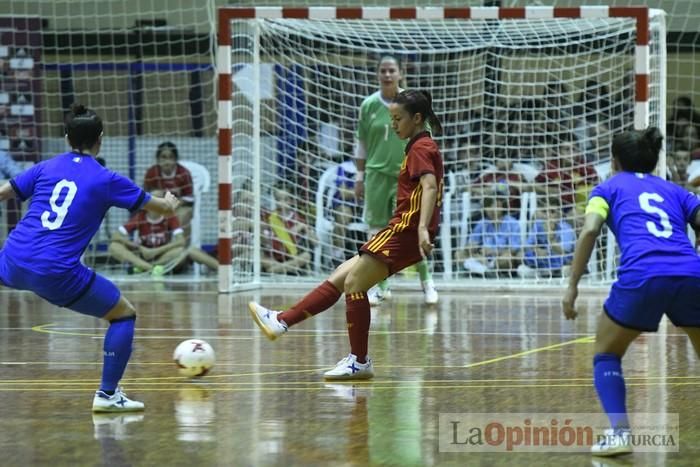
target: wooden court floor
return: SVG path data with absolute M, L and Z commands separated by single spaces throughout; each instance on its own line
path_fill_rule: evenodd
M 250 321 L 245 304 L 253 298 L 275 307 L 284 307 L 300 296 L 300 291 L 284 295 L 263 291 L 217 296 L 211 284 L 192 286 L 146 282 L 122 287 L 139 311 L 133 357 L 122 384 L 129 395 L 147 403 L 143 414 L 93 416 L 90 411 L 92 395 L 99 381 L 104 323 L 50 306 L 31 294 L 0 290 L 0 466 L 216 466 L 301 465 L 305 466 L 546 465 L 700 465 L 700 366 L 687 339 L 667 322 L 657 335 L 646 335 L 634 345 L 624 362 L 630 412 L 680 413 L 679 453 L 639 453 L 614 461 L 598 461 L 583 453 L 506 453 L 442 452 L 439 447 L 439 413 L 588 413 L 600 411 L 591 381 L 592 333 L 604 294 L 584 294 L 580 302 L 589 310 L 574 324 L 560 317 L 558 294 L 443 293 L 438 307 L 424 307 L 419 293 L 397 292 L 392 301 L 373 311 L 369 351 L 375 363 L 376 378 L 368 383 L 325 384 L 320 375 L 348 352 L 343 303 L 296 328 L 276 342 L 268 342 Z M 179 377 L 170 357 L 178 341 L 193 337 L 203 338 L 214 346 L 219 361 L 212 373 L 197 382 Z

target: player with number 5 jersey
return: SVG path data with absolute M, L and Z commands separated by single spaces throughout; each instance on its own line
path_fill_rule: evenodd
M 23 201 L 30 200 L 27 212 L 18 225 L 10 234 L 0 254 L 0 281 L 2 285 L 16 289 L 32 291 L 54 305 L 107 320 L 110 324 L 104 340 L 104 363 L 101 385 L 93 399 L 93 412 L 114 412 L 142 410 L 145 404 L 127 398 L 118 386 L 131 354 L 134 331 L 135 310 L 113 283 L 82 264 L 80 259 L 90 241 L 99 228 L 107 210 L 113 206 L 130 210 L 145 209 L 156 213 L 172 215 L 179 201 L 168 192 L 163 198 L 152 197 L 128 179 L 101 166 L 95 159 L 102 145 L 103 122 L 95 112 L 79 104 L 73 104 L 65 125 L 66 139 L 72 150 L 35 165 L 0 187 L 0 201 L 15 197 Z
M 575 319 L 578 313 L 575 308 L 579 282 L 585 270 L 597 238 L 605 222 L 612 231 L 619 244 L 621 255 L 617 281 L 613 284 L 598 322 L 593 363 L 594 383 L 598 396 L 611 424 L 606 436 L 592 447 L 593 454 L 601 456 L 617 455 L 631 452 L 630 424 L 627 416 L 625 399 L 626 389 L 620 362 L 630 343 L 642 332 L 655 332 L 663 315 L 667 316 L 674 325 L 683 329 L 689 335 L 696 352 L 700 357 L 700 260 L 687 235 L 687 224 L 698 230 L 700 226 L 700 200 L 683 188 L 655 176 L 651 172 L 656 168 L 663 139 L 658 129 L 651 128 L 645 131 L 628 131 L 614 136 L 612 147 L 614 176 L 596 187 L 590 195 L 583 227 L 576 246 L 569 285 L 562 302 L 563 311 L 567 319 Z

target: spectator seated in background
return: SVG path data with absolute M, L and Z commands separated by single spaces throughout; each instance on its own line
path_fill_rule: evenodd
M 184 228 L 185 238 L 189 241 L 190 224 L 192 219 L 194 198 L 192 177 L 188 169 L 178 163 L 179 154 L 176 146 L 170 142 L 163 142 L 156 148 L 156 163 L 147 170 L 144 177 L 144 191 L 150 191 L 154 189 L 172 192 L 181 202 L 176 212 L 179 223 Z
M 513 166 L 513 160 L 509 158 L 507 154 L 500 149 L 494 154 L 493 163 L 483 168 L 481 173 L 476 179 L 472 180 L 471 190 L 474 197 L 479 198 L 492 196 L 494 192 L 505 196 L 507 200 L 506 209 L 509 213 L 516 212 L 520 207 L 520 193 L 528 187 L 521 174 Z
M 336 188 L 332 202 L 332 208 L 334 216 L 333 235 L 333 260 L 339 264 L 345 261 L 346 257 L 346 242 L 349 237 L 348 232 L 346 227 L 355 220 L 360 207 L 356 200 L 354 188 L 355 184 L 354 182 L 356 169 L 353 161 L 346 161 L 338 166 L 336 177 L 334 181 Z M 353 248 L 352 254 L 356 253 Z
M 691 156 L 690 152 L 686 150 L 677 150 L 667 156 L 667 170 L 668 180 L 694 193 L 700 191 L 698 187 L 700 184 L 700 176 L 696 176 L 696 173 L 691 175 L 688 171 L 689 165 L 690 167 Z
M 589 194 L 599 180 L 594 167 L 588 163 L 579 151 L 574 138 L 560 142 L 555 153 L 550 154 L 547 158 L 546 166 L 535 179 L 534 188 L 540 197 L 559 199 L 565 213 L 570 214 L 574 219 L 583 221 L 585 208 Z
M 23 170 L 19 165 L 7 151 L 0 150 L 0 179 L 4 180 L 8 180 L 13 178 L 17 175 L 23 171 Z
M 562 275 L 562 269 L 572 261 L 576 239 L 576 235 L 573 226 L 562 218 L 561 207 L 557 204 L 558 200 L 553 199 L 548 206 L 538 206 L 536 217 L 524 248 L 523 262 L 518 268 L 518 276 L 523 277 L 531 277 L 537 275 L 556 277 Z
M 254 197 L 251 180 L 247 179 L 242 185 L 239 190 L 234 190 L 232 194 L 232 199 L 233 203 L 232 208 L 233 217 L 232 224 L 232 257 L 234 261 L 244 259 L 248 261 L 252 261 L 252 251 L 254 240 L 254 224 L 253 220 L 254 202 Z
M 176 216 L 166 217 L 141 210 L 131 218 L 128 222 L 113 233 L 109 249 L 111 256 L 118 260 L 129 263 L 139 270 L 149 272 L 154 276 L 162 276 L 165 271 L 165 265 L 172 262 L 176 262 L 176 266 L 181 265 L 188 258 L 206 265 L 212 270 L 216 270 L 218 266 L 217 260 L 198 248 L 192 247 L 186 250 L 186 243 L 182 229 Z M 151 190 L 152 196 L 162 196 L 163 192 L 159 190 Z
M 263 243 L 262 266 L 265 272 L 279 274 L 304 274 L 313 258 L 311 252 L 316 241 L 315 232 L 309 228 L 305 220 L 298 212 L 292 204 L 292 198 L 287 188 L 281 185 L 274 188 L 274 194 L 275 208 L 264 217 L 262 236 Z
M 692 138 L 692 131 L 687 127 L 695 127 L 700 124 L 700 114 L 694 110 L 694 106 L 691 98 L 687 96 L 677 96 L 674 100 L 668 115 L 667 132 L 667 144 L 670 146 L 667 151 L 672 152 L 685 149 L 692 152 L 695 148 L 692 141 L 688 137 Z
M 520 229 L 518 221 L 507 213 L 505 198 L 496 196 L 491 196 L 484 199 L 484 216 L 476 223 L 465 248 L 457 252 L 456 257 L 457 262 L 462 265 L 465 271 L 471 274 L 483 275 L 489 272 L 510 273 L 517 265 L 520 254 Z

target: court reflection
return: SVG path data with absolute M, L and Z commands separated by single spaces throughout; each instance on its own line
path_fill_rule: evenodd
M 188 442 L 206 442 L 215 440 L 214 431 L 216 420 L 216 411 L 215 402 L 209 390 L 205 387 L 194 384 L 190 384 L 180 389 L 174 399 L 174 408 L 175 418 L 177 425 L 177 436 L 178 440 Z
M 128 466 L 132 465 L 125 449 L 126 445 L 138 438 L 137 429 L 137 425 L 140 425 L 144 418 L 144 414 L 93 414 L 92 418 L 94 429 L 94 439 L 99 441 L 102 465 L 119 466 Z

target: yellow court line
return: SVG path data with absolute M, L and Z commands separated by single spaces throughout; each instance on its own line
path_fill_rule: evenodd
M 555 349 L 569 345 L 581 343 L 590 343 L 594 342 L 594 336 L 586 336 L 584 337 L 560 343 L 537 348 L 509 355 L 494 358 L 487 360 L 464 365 L 463 368 L 471 368 L 516 358 L 535 353 Z
M 45 324 L 31 327 L 31 330 L 36 332 L 50 334 L 55 334 L 75 336 L 103 337 L 103 334 L 82 333 L 70 332 L 47 329 L 48 327 L 57 325 L 57 323 L 49 323 Z

